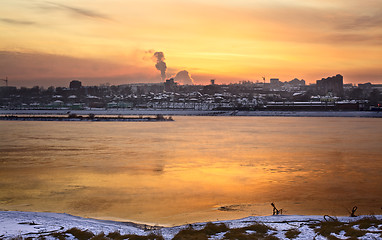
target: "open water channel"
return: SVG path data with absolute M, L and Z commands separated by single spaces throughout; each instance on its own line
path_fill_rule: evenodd
M 358 206 L 357 214 L 382 214 L 382 119 L 368 118 L 269 117 L 216 117 L 176 116 L 174 122 L 38 122 L 0 121 L 0 210 L 63 212 L 79 216 L 167 225 L 175 225 L 200 221 L 208 221 L 238 218 L 253 215 L 272 215 L 271 201 L 286 214 L 347 215 L 353 206 Z

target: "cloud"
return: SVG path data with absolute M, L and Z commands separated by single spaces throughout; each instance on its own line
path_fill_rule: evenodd
M 52 2 L 46 2 L 50 5 L 48 6 L 44 6 L 40 8 L 46 9 L 50 9 L 48 10 L 54 9 L 58 10 L 65 11 L 72 14 L 83 17 L 93 18 L 107 20 L 111 20 L 111 18 L 110 17 L 92 10 L 88 9 L 80 8 L 67 5 L 63 4 L 56 3 Z
M 266 21 L 269 25 L 269 23 L 274 24 L 273 28 L 278 25 L 281 26 L 288 26 L 289 28 L 301 30 L 325 31 L 332 30 L 341 30 L 347 25 L 356 24 L 361 18 L 358 13 L 348 12 L 342 12 L 337 10 L 331 9 L 326 9 L 324 10 L 311 7 L 291 6 L 284 6 L 283 8 L 277 7 L 258 9 L 254 10 L 254 16 L 253 20 L 260 21 Z
M 85 80 L 84 85 L 95 85 L 108 82 L 112 84 L 122 84 L 142 82 L 158 82 L 157 76 L 151 67 L 146 67 L 134 64 L 135 65 L 120 64 L 97 59 L 78 58 L 60 55 L 37 53 L 25 53 L 4 51 L 0 51 L 0 64 L 2 72 L 7 75 L 11 86 L 32 86 L 36 85 L 48 87 L 52 85 L 57 86 L 67 86 L 70 80 L 75 79 Z
M 342 19 L 342 21 L 338 26 L 339 29 L 356 30 L 364 30 L 368 28 L 380 28 L 382 25 L 382 13 L 376 13 L 376 14 L 369 16 L 371 15 L 357 16 L 351 16 L 347 18 L 346 17 Z
M 30 21 L 20 20 L 5 18 L 0 18 L 0 21 L 8 24 L 19 25 L 33 25 L 37 23 Z
M 344 44 L 345 44 L 367 43 L 373 45 L 381 45 L 382 43 L 382 32 L 381 34 L 351 33 L 335 33 L 323 37 L 322 40 L 328 43 L 335 44 L 333 43 Z
M 381 33 L 382 15 L 376 6 L 368 5 L 370 0 L 360 6 L 356 5 L 356 0 L 352 4 L 334 0 L 323 4 L 315 0 L 309 0 L 309 4 L 299 1 L 266 1 L 253 1 L 244 5 L 233 3 L 226 4 L 218 2 L 188 3 L 182 2 L 169 6 L 172 14 L 166 14 L 157 21 L 165 23 L 165 28 L 180 33 L 173 38 L 179 38 L 179 41 L 187 41 L 187 38 L 194 38 L 202 44 L 214 41 L 214 39 L 222 39 L 226 42 L 230 41 L 240 47 L 240 43 L 275 43 L 279 44 L 284 43 L 330 44 L 338 45 L 343 43 L 330 40 L 327 35 L 335 36 L 352 35 L 345 43 L 364 44 L 365 40 L 358 41 L 355 36 L 367 33 L 372 40 L 366 41 L 371 44 L 378 42 L 378 34 Z M 182 26 L 182 33 L 176 30 L 179 24 Z M 217 43 L 213 48 L 220 47 Z
M 361 83 L 370 82 L 378 84 L 381 84 L 382 80 L 382 69 L 380 68 L 371 68 L 367 67 L 369 68 L 343 70 L 344 81 L 347 83 L 351 82 L 354 83 Z

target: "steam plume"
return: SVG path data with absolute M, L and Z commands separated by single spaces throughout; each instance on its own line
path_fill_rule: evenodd
M 155 65 L 157 69 L 161 71 L 161 77 L 163 81 L 166 79 L 166 71 L 167 67 L 165 62 L 163 61 L 165 60 L 163 52 L 155 52 L 153 56 L 156 60 L 157 61 L 156 65 Z
M 179 72 L 178 72 L 174 78 L 175 80 L 176 81 L 183 85 L 193 85 L 194 83 L 194 82 L 188 71 L 184 70 Z

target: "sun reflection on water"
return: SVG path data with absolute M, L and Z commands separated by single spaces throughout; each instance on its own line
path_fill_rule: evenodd
M 382 168 L 382 151 L 378 146 L 382 137 L 382 129 L 372 127 L 381 123 L 379 119 L 328 118 L 236 117 L 177 117 L 175 122 L 159 123 L 110 123 L 42 122 L 0 122 L 3 137 L 0 141 L 0 208 L 4 210 L 40 211 L 64 212 L 82 216 L 172 225 L 192 222 L 244 217 L 250 215 L 270 215 L 272 201 L 287 214 L 324 214 L 347 215 L 347 210 L 357 204 L 361 214 L 378 213 L 382 190 L 378 184 L 382 179 L 380 172 Z

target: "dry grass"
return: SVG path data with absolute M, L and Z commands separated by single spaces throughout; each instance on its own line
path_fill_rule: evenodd
M 94 235 L 93 233 L 87 230 L 83 230 L 76 228 L 72 228 L 68 230 L 64 233 L 68 233 L 74 236 L 76 239 L 81 240 L 87 240 L 93 237 Z
M 104 233 L 103 232 L 99 234 L 94 236 L 91 238 L 89 239 L 92 240 L 110 240 L 110 238 L 106 237 Z
M 193 226 L 189 226 L 188 228 L 182 230 L 177 234 L 174 236 L 173 240 L 186 240 L 190 239 L 195 240 L 201 240 L 208 239 L 209 237 L 221 232 L 225 232 L 230 230 L 229 229 L 225 224 L 216 224 L 209 222 L 208 222 L 203 229 L 199 230 L 196 230 L 191 227 Z
M 344 223 L 339 221 L 335 219 L 329 221 L 325 221 L 315 224 L 311 225 L 316 233 L 328 238 L 329 239 L 339 239 L 331 234 L 333 233 L 338 234 L 342 231 L 345 231 L 345 236 L 349 239 L 358 239 L 370 231 L 365 230 L 372 226 L 377 227 L 382 224 L 382 220 L 378 220 L 374 217 L 366 217 L 356 221 L 348 223 Z M 357 229 L 353 226 L 357 226 L 361 229 Z
M 237 230 L 241 230 L 239 229 L 234 229 L 236 230 L 232 231 L 233 229 L 232 230 L 228 232 L 224 235 L 224 239 L 231 240 L 278 240 L 278 238 L 272 235 L 260 235 L 255 233 L 253 234 L 248 234 L 242 231 L 234 231 Z
M 285 232 L 285 237 L 287 237 L 289 239 L 293 239 L 297 237 L 301 232 L 297 229 L 290 229 Z
M 367 229 L 374 226 L 374 227 L 378 228 L 379 225 L 382 225 L 382 220 L 379 220 L 377 219 L 373 216 L 367 216 L 369 217 L 365 217 L 349 224 L 353 225 L 351 226 L 359 225 L 359 228 L 362 229 Z
M 231 229 L 224 235 L 224 239 L 231 240 L 251 240 L 255 239 L 273 240 L 277 240 L 278 238 L 272 235 L 268 234 L 268 231 L 273 229 L 269 227 L 264 224 L 258 223 L 256 223 L 249 226 L 241 228 L 235 229 Z
M 118 240 L 127 239 L 123 237 L 125 236 L 123 235 L 121 235 L 120 232 L 116 231 L 115 232 L 111 232 L 106 236 L 111 239 Z
M 207 240 L 217 234 L 221 233 L 222 238 L 226 240 L 254 240 L 258 239 L 263 240 L 277 240 L 278 238 L 274 235 L 276 230 L 271 228 L 264 224 L 260 223 L 255 223 L 246 227 L 230 229 L 224 224 L 215 224 L 210 222 L 205 225 L 203 229 L 196 230 L 191 226 L 180 231 L 174 236 L 173 240 Z M 310 225 L 316 234 L 325 237 L 330 240 L 335 240 L 340 239 L 332 234 L 338 234 L 342 233 L 348 240 L 357 239 L 368 233 L 380 234 L 378 237 L 382 238 L 382 234 L 378 231 L 382 230 L 382 220 L 379 220 L 372 216 L 370 217 L 365 217 L 353 222 L 341 222 L 334 218 Z M 10 239 L 12 240 L 47 239 L 53 239 L 64 240 L 73 238 L 80 240 L 121 240 L 125 239 L 132 240 L 164 240 L 164 237 L 153 234 L 153 233 L 146 236 L 132 235 L 133 234 L 122 235 L 117 231 L 107 234 L 101 233 L 96 235 L 88 230 L 83 230 L 76 228 L 72 228 L 66 231 L 50 233 L 46 235 L 42 234 L 40 236 L 36 237 L 23 238 L 21 235 Z M 291 229 L 286 231 L 285 232 L 285 237 L 289 239 L 297 238 L 301 232 L 297 229 Z M 379 230 L 366 230 L 372 227 L 374 227 Z
M 214 224 L 210 222 L 209 221 L 201 231 L 205 233 L 206 235 L 211 236 L 221 232 L 225 232 L 229 230 L 229 228 L 224 224 Z
M 67 235 L 65 233 L 61 232 L 53 232 L 55 233 L 51 233 L 50 236 L 54 237 L 56 239 L 61 240 L 65 240 L 67 239 Z
M 349 225 L 345 226 L 344 229 L 345 233 L 346 231 L 345 236 L 350 237 L 351 240 L 353 238 L 356 239 L 359 237 L 365 236 L 364 235 L 368 232 L 363 230 L 358 230 Z
M 130 240 L 163 240 L 165 239 L 161 236 L 156 235 L 152 233 L 153 234 L 146 235 L 148 236 L 131 235 L 124 235 L 129 237 L 127 238 Z
M 334 233 L 339 234 L 342 229 L 343 223 L 335 219 L 336 220 L 327 221 L 323 221 L 319 223 L 315 224 L 312 224 L 311 227 L 315 228 L 314 230 L 316 233 L 321 235 L 327 237 L 331 235 L 331 233 Z
M 262 239 L 265 240 L 279 240 L 279 238 L 276 238 L 278 237 L 271 235 L 269 235 L 264 238 Z
M 238 229 L 231 229 L 224 235 L 224 239 L 230 239 L 232 240 L 237 239 L 244 240 L 251 239 L 249 235 L 248 235 L 244 229 L 240 228 Z
M 121 235 L 119 232 L 115 231 L 108 234 L 107 237 L 108 239 L 119 240 L 125 239 L 134 240 L 164 240 L 162 236 L 159 236 L 154 234 L 150 234 L 146 236 L 133 235 L 129 234 L 125 235 Z
M 329 240 L 341 240 L 341 239 L 336 237 L 332 235 L 330 235 L 326 238 Z
M 208 240 L 208 236 L 203 232 L 200 230 L 194 230 L 191 226 L 187 228 L 180 231 L 174 236 L 173 240 Z

